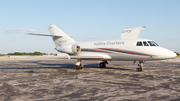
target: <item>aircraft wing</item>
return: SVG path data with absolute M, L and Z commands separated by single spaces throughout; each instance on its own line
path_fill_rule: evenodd
M 109 56 L 70 56 L 71 59 L 76 59 L 89 60 L 111 60 L 111 57 Z
M 34 35 L 43 36 L 56 37 L 64 37 L 62 36 L 56 35 L 52 35 L 42 34 L 38 34 L 30 33 L 26 33 L 29 35 Z
M 147 28 L 144 26 L 142 27 L 129 28 L 123 29 L 123 31 L 121 33 L 121 39 L 135 39 L 139 38 L 139 35 L 142 29 Z
M 90 60 L 111 60 L 111 57 L 107 55 L 95 56 L 71 56 L 65 53 L 59 53 L 61 54 L 57 54 L 57 56 L 9 56 L 6 58 L 20 58 L 27 59 L 25 58 L 30 59 L 75 59 Z

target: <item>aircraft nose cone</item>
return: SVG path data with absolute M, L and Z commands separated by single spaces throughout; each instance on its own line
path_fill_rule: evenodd
M 172 52 L 174 51 L 166 50 L 164 53 L 166 58 L 175 58 L 177 56 L 176 53 Z
M 176 53 L 172 52 L 170 55 L 170 57 L 174 58 L 178 55 Z
M 174 52 L 164 48 L 161 47 L 160 46 L 156 52 L 156 57 L 153 58 L 162 59 L 168 59 L 175 58 L 177 56 L 175 52 L 174 54 Z

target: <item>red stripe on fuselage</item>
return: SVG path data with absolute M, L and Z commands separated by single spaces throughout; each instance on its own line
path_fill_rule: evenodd
M 99 49 L 103 49 L 111 51 L 121 52 L 126 53 L 139 55 L 151 56 L 155 56 L 153 55 L 147 54 L 135 52 L 122 50 L 115 49 L 107 48 L 101 48 Z
M 111 53 L 108 51 L 100 50 L 94 49 L 80 49 L 83 51 L 93 51 L 100 52 L 104 52 Z

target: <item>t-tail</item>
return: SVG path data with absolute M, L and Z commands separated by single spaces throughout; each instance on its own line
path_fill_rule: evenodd
M 59 47 L 63 45 L 69 44 L 73 44 L 75 41 L 61 30 L 57 27 L 55 25 L 51 25 L 49 26 L 48 27 L 49 31 L 52 36 L 55 36 L 53 38 L 54 44 L 55 42 L 56 47 Z
M 46 36 L 52 37 L 54 42 L 56 46 L 56 47 L 55 49 L 59 52 L 71 54 L 75 54 L 80 52 L 81 51 L 81 47 L 78 45 L 76 45 L 74 40 L 62 31 L 57 27 L 55 25 L 52 25 L 48 26 L 49 31 L 51 35 L 44 34 L 40 34 L 28 33 L 30 35 Z

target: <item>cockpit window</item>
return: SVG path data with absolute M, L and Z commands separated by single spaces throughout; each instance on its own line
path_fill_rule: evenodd
M 138 41 L 136 45 L 137 46 L 160 46 L 153 41 L 141 41 L 143 42 L 139 41 Z
M 143 46 L 142 42 L 137 42 L 137 45 L 135 46 Z
M 156 44 L 156 46 L 160 46 L 158 44 L 153 41 L 154 44 Z
M 149 45 L 152 46 L 156 46 L 156 44 L 152 41 L 148 41 Z
M 144 46 L 149 46 L 147 42 L 145 41 L 143 41 Z

